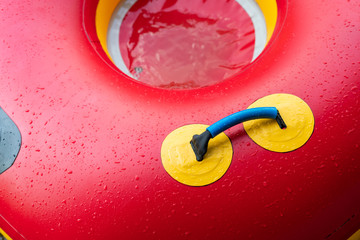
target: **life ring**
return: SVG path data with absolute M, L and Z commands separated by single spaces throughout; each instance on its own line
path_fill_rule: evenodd
M 276 24 L 270 25 L 274 32 L 266 38 L 266 47 L 253 59 L 254 54 L 240 71 L 207 85 L 197 84 L 184 85 L 168 82 L 165 87 L 135 80 L 119 69 L 105 50 L 100 27 L 96 28 L 96 14 L 100 2 L 111 5 L 102 9 L 111 12 L 116 8 L 118 1 L 65 0 L 61 1 L 5 1 L 0 9 L 1 29 L 0 100 L 1 108 L 21 132 L 21 148 L 12 166 L 0 173 L 0 234 L 11 239 L 230 239 L 347 239 L 360 228 L 359 136 L 360 94 L 358 45 L 359 47 L 360 5 L 355 1 L 332 1 L 308 0 L 296 1 L 276 0 Z M 226 132 L 233 147 L 232 161 L 227 172 L 217 181 L 204 187 L 191 187 L 174 180 L 164 169 L 161 159 L 161 146 L 167 135 L 176 129 L 189 124 L 212 124 L 223 117 L 247 108 L 257 100 L 280 92 L 300 97 L 311 108 L 315 121 L 314 132 L 308 141 L 294 152 L 282 153 L 269 151 L 255 143 L 240 125 Z M 0 124 L 0 136 L 4 136 L 5 128 Z

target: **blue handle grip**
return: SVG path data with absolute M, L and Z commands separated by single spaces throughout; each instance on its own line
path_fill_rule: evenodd
M 233 126 L 246 121 L 262 118 L 265 118 L 276 119 L 278 115 L 278 111 L 277 108 L 273 107 L 261 107 L 257 108 L 254 108 L 241 111 L 230 115 L 218 121 L 207 128 L 207 130 L 211 133 L 212 137 L 214 137 L 220 133 Z

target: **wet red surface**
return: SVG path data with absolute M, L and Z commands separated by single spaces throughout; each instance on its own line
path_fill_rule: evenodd
M 0 19 L 2 26 L 0 33 L 0 105 L 18 126 L 22 135 L 22 146 L 14 165 L 0 175 L 0 226 L 15 239 L 41 240 L 88 239 L 282 239 L 290 240 L 318 239 L 343 240 L 360 228 L 360 162 L 360 85 L 359 81 L 360 7 L 358 2 L 338 0 L 330 1 L 311 0 L 291 1 L 278 1 L 280 22 L 268 47 L 258 59 L 240 73 L 220 83 L 199 89 L 187 90 L 174 90 L 154 88 L 134 81 L 120 73 L 105 59 L 93 34 L 92 23 L 96 1 L 81 1 L 74 0 L 52 1 L 30 1 L 11 0 L 0 3 Z M 227 132 L 234 147 L 234 158 L 228 171 L 220 180 L 208 186 L 196 188 L 180 184 L 167 174 L 161 164 L 160 151 L 162 142 L 169 133 L 180 126 L 193 123 L 210 124 L 229 114 L 246 108 L 258 98 L 278 92 L 294 94 L 305 100 L 312 109 L 315 119 L 314 133 L 308 142 L 298 150 L 286 154 L 270 152 L 253 143 L 240 125 Z

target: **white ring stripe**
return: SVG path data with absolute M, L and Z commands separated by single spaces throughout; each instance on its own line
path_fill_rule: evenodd
M 267 32 L 266 21 L 262 11 L 258 4 L 253 0 L 236 0 L 243 8 L 247 13 L 251 19 L 254 27 L 255 35 L 255 41 L 254 52 L 252 60 L 253 61 L 259 56 L 264 49 L 266 45 L 267 36 Z
M 108 51 L 114 64 L 125 74 L 132 78 L 136 79 L 130 72 L 126 66 L 122 57 L 120 50 L 119 37 L 120 39 L 120 27 L 126 14 L 129 10 L 135 3 L 138 0 L 127 0 L 119 3 L 113 14 L 109 23 L 108 31 L 107 36 L 107 45 Z

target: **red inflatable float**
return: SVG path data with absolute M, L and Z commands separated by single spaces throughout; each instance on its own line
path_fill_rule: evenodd
M 360 4 L 355 1 L 286 0 L 266 1 L 106 1 L 102 0 L 36 1 L 3 1 L 0 5 L 2 27 L 0 45 L 1 55 L 0 74 L 0 239 L 214 239 L 360 239 L 360 171 L 359 88 Z M 292 151 L 277 152 L 261 145 L 245 124 L 226 131 L 232 150 L 228 168 L 213 183 L 183 184 L 169 172 L 161 152 L 164 140 L 175 130 L 191 124 L 211 124 L 228 115 L 244 109 L 266 97 L 286 94 L 302 99 L 311 110 L 315 124 L 310 138 Z

